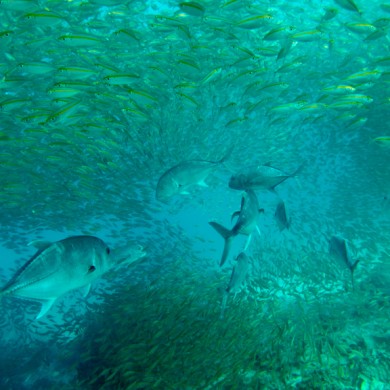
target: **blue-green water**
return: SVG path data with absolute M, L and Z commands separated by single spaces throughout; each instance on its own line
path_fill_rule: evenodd
M 75 234 L 97 235 L 113 249 L 134 241 L 144 247 L 148 255 L 136 264 L 112 269 L 94 285 L 86 299 L 76 290 L 60 297 L 45 316 L 35 321 L 41 304 L 4 295 L 0 303 L 1 389 L 389 389 L 390 240 L 390 157 L 389 110 L 390 54 L 389 49 L 390 3 L 385 1 L 340 0 L 318 1 L 127 1 L 104 0 L 84 1 L 5 0 L 0 2 L 0 135 L 1 277 L 2 287 L 35 252 L 28 243 L 34 240 L 56 241 Z M 228 187 L 230 176 L 267 163 L 289 175 L 305 162 L 302 172 L 278 185 L 275 191 L 256 189 L 261 212 L 246 252 L 250 257 L 250 268 L 239 293 L 229 295 L 223 318 L 220 309 L 237 255 L 246 248 L 247 236 L 235 237 L 225 266 L 219 266 L 224 240 L 207 222 L 215 221 L 231 229 L 231 215 L 242 207 L 242 192 Z M 205 178 L 208 187 L 193 185 L 162 203 L 155 197 L 156 185 L 164 172 L 184 161 L 199 159 L 217 162 L 233 147 L 230 157 Z M 347 264 L 329 255 L 328 240 L 336 235 L 347 240 L 351 258 L 360 260 L 354 272 L 354 287 Z M 283 199 L 292 225 L 282 231 L 273 213 Z

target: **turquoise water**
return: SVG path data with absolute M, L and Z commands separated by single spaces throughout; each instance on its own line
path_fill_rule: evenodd
M 0 301 L 1 389 L 389 389 L 390 234 L 389 111 L 390 54 L 389 49 L 390 3 L 383 1 L 342 0 L 326 1 L 125 1 L 105 0 L 83 1 L 6 0 L 0 2 L 0 131 L 1 281 L 3 287 L 36 251 L 28 243 L 35 240 L 57 241 L 72 235 L 89 234 L 103 239 L 111 249 L 136 242 L 144 247 L 148 256 L 129 266 L 115 267 L 93 285 L 86 299 L 77 289 L 59 297 L 47 315 L 36 321 L 41 304 L 6 296 Z M 225 266 L 219 266 L 224 240 L 209 224 L 211 220 L 230 228 L 237 222 L 230 217 L 241 209 L 243 192 L 227 186 L 232 175 L 268 164 L 288 176 L 304 163 L 302 171 L 277 186 L 274 193 L 266 187 L 255 189 L 261 212 L 248 245 L 246 234 L 235 237 Z M 196 159 L 217 162 L 232 148 L 231 155 L 205 175 L 206 188 L 195 181 L 163 202 L 155 198 L 158 179 L 173 166 Z M 250 259 L 250 269 L 238 294 L 229 294 L 223 319 L 220 308 L 237 256 L 244 248 Z M 328 254 L 329 239 L 335 235 L 347 240 L 351 258 L 358 259 L 352 286 L 349 264 Z M 292 226 L 281 230 L 274 214 L 280 200 L 284 201 Z

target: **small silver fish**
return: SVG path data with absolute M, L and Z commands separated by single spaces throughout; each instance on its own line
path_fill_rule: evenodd
M 57 298 L 74 289 L 85 287 L 85 297 L 89 291 L 92 282 L 100 277 L 117 263 L 125 262 L 130 256 L 130 251 L 123 250 L 114 255 L 104 241 L 94 236 L 74 236 L 53 243 L 36 241 L 29 244 L 38 248 L 36 254 L 19 269 L 9 283 L 0 290 L 0 297 L 10 295 L 19 298 L 37 301 L 43 303 L 37 319 L 41 318 L 53 305 Z M 135 255 L 140 255 L 139 248 Z
M 249 258 L 243 251 L 236 257 L 236 263 L 233 268 L 229 283 L 225 291 L 223 296 L 221 309 L 221 313 L 220 317 L 223 318 L 227 302 L 228 297 L 231 292 L 235 294 L 239 292 L 246 278 L 249 268 Z
M 234 175 L 230 178 L 229 187 L 233 189 L 242 190 L 252 189 L 254 190 L 265 189 L 274 192 L 276 186 L 277 186 L 289 178 L 298 175 L 301 171 L 304 165 L 303 163 L 296 171 L 291 174 L 288 174 L 267 164 L 248 169 Z
M 232 147 L 220 161 L 192 160 L 184 161 L 166 171 L 159 179 L 156 189 L 156 199 L 162 201 L 166 200 L 171 197 L 178 194 L 188 194 L 188 188 L 191 186 L 196 184 L 201 186 L 208 187 L 204 180 L 205 180 L 209 174 L 229 158 L 232 150 Z
M 232 217 L 238 215 L 238 220 L 231 230 L 230 230 L 215 222 L 208 222 L 225 240 L 223 252 L 220 262 L 220 267 L 224 264 L 228 256 L 233 238 L 239 234 L 248 235 L 249 237 L 245 247 L 245 250 L 249 246 L 251 235 L 254 230 L 257 226 L 257 220 L 259 212 L 264 212 L 264 209 L 259 209 L 259 205 L 257 197 L 253 190 L 248 190 L 244 192 L 241 202 L 241 207 L 240 211 L 235 212 Z
M 286 209 L 284 201 L 280 201 L 277 206 L 275 213 L 275 217 L 279 228 L 280 230 L 281 231 L 285 229 L 289 229 L 291 222 L 291 218 L 288 218 Z

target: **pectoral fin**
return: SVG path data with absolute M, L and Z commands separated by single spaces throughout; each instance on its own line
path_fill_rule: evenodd
M 246 251 L 250 244 L 252 238 L 252 234 L 250 235 L 249 235 L 244 248 L 244 252 Z
M 91 284 L 89 284 L 84 287 L 83 288 L 83 297 L 85 298 L 89 293 L 91 286 Z
M 199 181 L 197 184 L 200 186 L 204 187 L 208 187 L 207 183 L 203 180 Z
M 50 309 L 56 300 L 56 298 L 51 299 L 42 301 L 42 305 L 41 310 L 36 319 L 39 319 L 43 317 Z

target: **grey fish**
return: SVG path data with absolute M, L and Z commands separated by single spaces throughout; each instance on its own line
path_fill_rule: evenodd
M 352 260 L 350 255 L 349 250 L 348 244 L 346 240 L 340 237 L 336 236 L 332 236 L 329 242 L 329 253 L 342 263 L 347 266 L 351 273 L 352 286 L 354 287 L 354 281 L 353 277 L 354 273 L 356 267 L 360 260 Z
M 51 307 L 57 298 L 74 289 L 85 287 L 85 297 L 89 291 L 91 283 L 100 277 L 116 264 L 124 263 L 130 257 L 130 252 L 123 250 L 116 255 L 111 254 L 111 250 L 102 239 L 92 236 L 74 236 L 53 243 L 37 241 L 30 243 L 38 248 L 36 254 L 19 269 L 11 280 L 0 290 L 0 296 L 10 295 L 19 298 L 40 301 L 42 305 L 41 310 L 36 319 L 40 319 Z
M 221 313 L 220 317 L 223 318 L 227 302 L 228 297 L 230 293 L 234 293 L 234 294 L 239 292 L 244 282 L 248 272 L 249 268 L 249 258 L 243 251 L 237 256 L 236 261 L 237 261 L 233 268 L 228 286 L 224 292 L 224 295 L 222 300 Z
M 156 200 L 166 200 L 171 197 L 178 194 L 188 194 L 188 188 L 196 184 L 207 187 L 205 180 L 209 174 L 229 158 L 232 148 L 231 148 L 223 158 L 218 161 L 196 160 L 190 160 L 184 161 L 166 171 L 159 179 L 156 189 Z
M 233 214 L 233 216 L 238 215 L 238 220 L 231 230 L 230 230 L 215 222 L 208 222 L 225 240 L 223 252 L 220 262 L 220 267 L 224 264 L 228 256 L 233 238 L 239 234 L 248 235 L 249 237 L 245 249 L 249 246 L 251 234 L 257 226 L 257 220 L 259 212 L 264 212 L 264 209 L 259 209 L 259 205 L 257 197 L 253 190 L 247 190 L 243 195 L 241 202 L 241 209 Z
M 291 218 L 288 218 L 286 209 L 284 201 L 280 201 L 277 206 L 275 213 L 275 217 L 280 230 L 281 231 L 285 229 L 289 229 L 291 222 Z
M 299 166 L 296 171 L 291 174 L 288 174 L 267 164 L 248 169 L 231 176 L 229 183 L 229 187 L 233 189 L 242 190 L 252 189 L 254 190 L 265 189 L 274 192 L 276 186 L 277 186 L 289 178 L 298 175 L 301 171 L 304 165 Z

